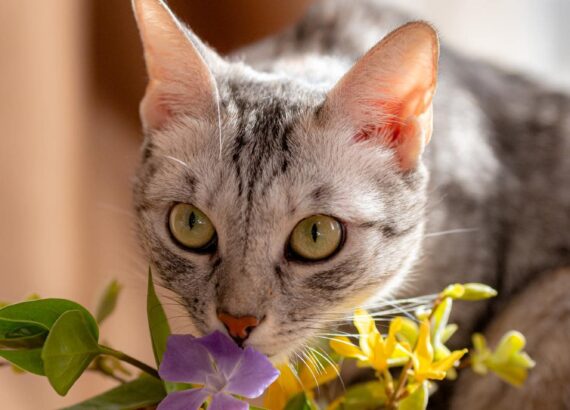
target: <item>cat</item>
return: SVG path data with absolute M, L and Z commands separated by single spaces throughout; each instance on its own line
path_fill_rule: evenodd
M 357 307 L 385 299 L 433 293 L 454 282 L 482 282 L 497 288 L 501 296 L 490 303 L 462 304 L 453 320 L 463 329 L 456 340 L 467 343 L 470 332 L 482 329 L 491 340 L 514 327 L 528 335 L 528 351 L 538 363 L 523 390 L 515 390 L 494 379 L 464 375 L 439 405 L 455 409 L 570 409 L 570 392 L 565 386 L 570 374 L 570 361 L 564 358 L 570 331 L 570 271 L 558 269 L 570 265 L 570 98 L 527 79 L 464 57 L 442 45 L 432 27 L 370 0 L 355 2 L 332 0 L 318 2 L 297 25 L 280 34 L 246 48 L 227 59 L 220 56 L 179 21 L 162 0 L 132 0 L 144 48 L 149 81 L 140 111 L 145 135 L 141 162 L 134 185 L 134 200 L 142 244 L 162 284 L 179 296 L 199 334 L 225 329 L 241 344 L 254 347 L 277 362 L 288 357 Z

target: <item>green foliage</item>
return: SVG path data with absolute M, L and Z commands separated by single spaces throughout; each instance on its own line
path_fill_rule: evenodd
M 49 331 L 62 314 L 68 311 L 75 310 L 80 312 L 86 321 L 89 328 L 94 337 L 98 339 L 98 326 L 95 320 L 89 312 L 82 306 L 74 302 L 63 299 L 42 299 L 28 301 L 6 306 L 0 310 L 0 339 L 11 339 L 19 337 L 27 337 Z M 14 333 L 19 336 L 13 337 Z
M 47 336 L 48 330 L 41 326 L 33 324 L 0 319 L 0 348 L 18 349 L 19 348 L 34 348 L 42 346 Z
M 429 397 L 429 382 L 425 381 L 421 385 L 416 388 L 410 395 L 399 402 L 398 406 L 398 410 L 423 410 L 427 408 L 428 401 Z
M 41 356 L 43 360 L 45 373 L 51 385 L 58 394 L 65 395 L 95 357 L 101 353 L 97 339 L 81 311 L 73 310 L 62 314 L 54 324 L 45 342 Z
M 387 401 L 387 397 L 384 383 L 381 379 L 377 381 L 372 381 L 355 385 L 347 389 L 346 394 L 333 407 L 334 410 L 375 410 L 380 408 L 385 405 Z
M 157 366 L 159 366 L 166 350 L 168 337 L 171 333 L 170 326 L 163 307 L 156 293 L 151 270 L 149 267 L 148 276 L 147 305 L 147 314 L 149 330 L 151 338 L 154 356 Z M 189 384 L 168 382 L 164 381 L 164 385 L 168 393 L 185 390 L 191 387 Z
M 314 402 L 304 393 L 300 393 L 292 398 L 287 404 L 284 410 L 318 410 L 318 408 Z
M 122 288 L 118 281 L 112 280 L 107 286 L 102 294 L 96 309 L 95 318 L 99 324 L 103 323 L 113 312 L 115 310 L 120 293 Z
M 336 337 L 331 346 L 336 349 L 335 363 L 317 358 L 311 364 L 313 373 L 301 370 L 297 377 L 308 382 L 303 387 L 283 389 L 280 403 L 287 403 L 284 410 L 316 410 L 320 408 L 314 399 L 312 379 L 325 383 L 335 378 L 337 367 L 342 357 L 353 360 L 360 358 L 359 365 L 373 368 L 376 372 L 376 380 L 351 386 L 329 406 L 328 410 L 376 410 L 382 408 L 393 410 L 424 410 L 427 406 L 431 385 L 438 380 L 455 377 L 459 367 L 470 367 L 478 374 L 494 373 L 504 380 L 516 386 L 521 386 L 535 362 L 524 352 L 525 340 L 523 335 L 515 331 L 507 333 L 493 350 L 488 347 L 485 338 L 478 334 L 473 336 L 474 349 L 468 359 L 462 358 L 466 349 L 451 352 L 445 345 L 457 329 L 457 325 L 448 323 L 454 299 L 472 301 L 496 296 L 495 290 L 481 283 L 452 284 L 434 298 L 434 304 L 423 306 L 415 312 L 420 325 L 409 318 L 397 317 L 391 320 L 388 335 L 381 334 L 375 324 L 373 316 L 362 310 L 357 315 L 360 319 L 356 325 L 359 332 L 359 345 L 353 344 L 348 337 Z M 155 369 L 121 352 L 100 344 L 98 323 L 102 323 L 116 308 L 121 286 L 114 280 L 106 288 L 100 299 L 94 318 L 85 308 L 74 302 L 62 299 L 38 299 L 0 307 L 0 357 L 10 362 L 19 369 L 47 378 L 56 392 L 64 396 L 88 367 L 122 383 L 117 387 L 65 410 L 132 410 L 157 405 L 168 393 L 192 388 L 187 384 L 162 382 Z M 150 269 L 148 276 L 147 313 L 149 330 L 156 364 L 160 365 L 171 331 L 164 309 L 157 296 Z M 132 373 L 123 367 L 122 361 L 137 367 L 153 377 L 143 376 L 130 380 Z M 392 374 L 394 368 L 401 368 L 397 374 Z M 289 382 L 297 383 L 293 375 Z M 262 409 L 250 406 L 252 410 Z
M 149 267 L 148 278 L 147 307 L 148 324 L 152 342 L 154 356 L 157 365 L 160 365 L 165 351 L 168 337 L 171 333 L 170 327 L 163 307 L 156 293 L 150 268 Z
M 156 405 L 167 395 L 162 382 L 152 377 L 145 376 L 121 385 L 104 393 L 76 405 L 62 409 L 65 410 L 131 410 L 144 408 L 148 406 Z
M 526 341 L 524 336 L 520 332 L 510 331 L 503 336 L 499 342 L 494 352 L 488 348 L 484 336 L 480 334 L 473 335 L 474 351 L 472 355 L 472 368 L 476 373 L 484 375 L 489 371 L 493 372 L 503 380 L 517 387 L 521 387 L 528 375 L 528 370 L 534 367 L 535 363 L 526 352 L 523 351 Z
M 0 350 L 0 357 L 4 358 L 20 369 L 41 376 L 45 375 L 43 361 L 41 357 L 42 348 L 34 348 L 36 349 L 24 350 Z

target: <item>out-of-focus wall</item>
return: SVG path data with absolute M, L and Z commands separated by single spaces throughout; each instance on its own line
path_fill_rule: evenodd
M 140 45 L 128 0 L 0 0 L 0 300 L 17 301 L 34 291 L 45 297 L 68 297 L 93 307 L 97 294 L 109 279 L 118 278 L 126 288 L 116 314 L 102 328 L 103 337 L 115 346 L 147 361 L 152 361 L 144 317 L 145 278 L 146 266 L 138 253 L 130 203 L 130 186 L 137 160 L 140 137 L 136 107 L 144 89 L 145 75 Z M 507 66 L 530 70 L 552 82 L 570 85 L 570 62 L 569 33 L 570 4 L 569 0 L 388 0 L 436 23 L 445 41 L 466 52 L 487 57 Z M 311 0 L 218 0 L 214 2 L 182 0 L 169 0 L 173 7 L 195 30 L 221 51 L 227 51 L 281 28 L 297 18 Z M 81 379 L 66 398 L 58 398 L 43 379 L 28 375 L 14 377 L 8 368 L 0 368 L 0 393 L 2 408 L 18 410 L 55 409 L 105 389 L 113 384 L 93 375 Z
M 439 31 L 443 41 L 469 55 L 482 57 L 507 68 L 528 73 L 555 87 L 563 87 L 570 90 L 570 1 L 564 0 L 382 0 L 389 4 L 410 11 L 416 15 L 433 23 Z

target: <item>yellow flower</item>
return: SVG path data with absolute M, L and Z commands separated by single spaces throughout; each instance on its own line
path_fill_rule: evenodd
M 354 319 L 354 324 L 359 333 L 359 346 L 354 345 L 348 337 L 337 337 L 332 340 L 330 344 L 332 349 L 343 357 L 358 359 L 362 365 L 366 365 L 370 366 L 379 372 L 383 372 L 391 366 L 400 365 L 404 363 L 408 360 L 404 348 L 396 341 L 396 335 L 400 330 L 402 326 L 402 318 L 398 317 L 392 320 L 389 329 L 388 337 L 384 338 L 377 329 L 373 318 L 364 309 L 356 309 Z
M 339 369 L 331 364 L 323 367 L 317 367 L 313 361 L 307 359 L 307 363 L 299 366 L 298 371 L 298 376 L 295 375 L 289 364 L 285 364 L 277 366 L 280 373 L 279 377 L 268 389 L 264 397 L 264 408 L 271 410 L 283 410 L 290 399 L 302 392 L 306 393 L 308 397 L 312 397 L 312 391 L 317 387 L 337 378 Z
M 447 372 L 453 367 L 456 362 L 462 358 L 468 349 L 457 350 L 452 352 L 448 355 L 440 360 L 434 362 L 434 350 L 430 340 L 430 324 L 428 320 L 424 320 L 421 324 L 418 338 L 416 346 L 413 352 L 409 352 L 413 366 L 413 373 L 415 381 L 420 383 L 428 379 L 435 380 L 441 380 L 445 378 Z
M 483 335 L 474 333 L 473 338 L 474 351 L 471 357 L 472 361 L 472 369 L 479 374 L 486 374 L 488 370 L 492 371 L 505 381 L 514 386 L 519 387 L 523 385 L 528 375 L 528 370 L 534 367 L 535 363 L 524 350 L 526 342 L 524 335 L 516 331 L 510 331 L 503 336 L 494 352 L 489 349 Z

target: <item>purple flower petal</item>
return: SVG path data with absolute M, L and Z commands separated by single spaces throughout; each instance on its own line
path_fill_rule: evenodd
M 251 398 L 259 397 L 271 383 L 277 379 L 279 372 L 264 355 L 256 351 L 249 346 L 243 353 L 242 359 L 239 365 L 229 377 L 225 390 L 230 393 Z
M 249 410 L 249 405 L 245 402 L 241 401 L 229 395 L 223 393 L 219 393 L 214 395 L 211 403 L 208 408 L 208 410 Z
M 233 340 L 228 336 L 219 331 L 216 331 L 209 335 L 196 340 L 196 342 L 200 344 L 208 350 L 215 359 L 217 367 L 227 379 L 232 372 L 240 361 L 243 354 L 243 350 L 237 346 Z
M 200 407 L 206 400 L 208 396 L 208 392 L 204 389 L 193 389 L 171 393 L 159 404 L 157 410 L 198 410 Z
M 195 337 L 188 335 L 172 335 L 168 338 L 166 351 L 159 369 L 159 374 L 162 379 L 174 382 L 182 382 L 196 384 L 206 384 L 206 380 L 207 376 L 216 373 L 212 366 L 212 359 L 207 349 Z

